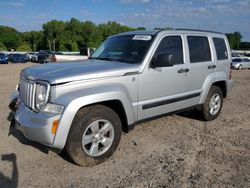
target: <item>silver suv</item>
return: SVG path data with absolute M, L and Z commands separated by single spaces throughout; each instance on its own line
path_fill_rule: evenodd
M 113 154 L 119 143 L 122 131 L 127 131 L 133 128 L 136 123 L 151 118 L 185 109 L 199 108 L 205 120 L 213 120 L 218 116 L 222 108 L 223 100 L 228 94 L 232 86 L 230 65 L 231 61 L 230 50 L 227 38 L 224 34 L 205 31 L 183 30 L 172 30 L 170 31 L 138 31 L 123 33 L 109 37 L 92 55 L 89 59 L 83 62 L 53 64 L 49 64 L 31 67 L 22 70 L 18 89 L 12 96 L 10 107 L 14 112 L 15 128 L 21 131 L 28 139 L 39 142 L 47 146 L 61 150 L 65 148 L 69 156 L 79 165 L 88 166 L 102 162 Z

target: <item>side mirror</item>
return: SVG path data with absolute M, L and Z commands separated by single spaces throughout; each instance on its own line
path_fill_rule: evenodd
M 172 54 L 159 54 L 152 62 L 152 66 L 151 66 L 152 68 L 159 67 L 166 67 L 173 66 L 174 64 L 174 55 Z

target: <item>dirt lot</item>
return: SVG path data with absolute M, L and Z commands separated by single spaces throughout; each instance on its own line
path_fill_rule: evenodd
M 250 70 L 233 71 L 233 78 L 235 81 L 235 85 L 231 94 L 225 101 L 221 115 L 215 121 L 209 122 L 203 122 L 194 114 L 187 113 L 179 115 L 172 115 L 138 125 L 132 132 L 123 135 L 118 149 L 114 155 L 105 163 L 92 167 L 79 167 L 68 160 L 65 154 L 59 155 L 53 152 L 47 153 L 38 146 L 28 141 L 20 134 L 14 132 L 14 136 L 8 136 L 9 123 L 6 119 L 9 112 L 8 106 L 9 96 L 18 81 L 19 73 L 22 68 L 33 65 L 32 64 L 12 64 L 0 66 L 0 153 L 1 157 L 0 162 L 0 187 L 102 187 L 250 187 Z

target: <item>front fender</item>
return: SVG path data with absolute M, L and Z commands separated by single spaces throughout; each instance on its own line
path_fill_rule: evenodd
M 92 88 L 87 88 L 67 93 L 61 96 L 52 102 L 65 105 L 65 109 L 60 120 L 59 126 L 54 141 L 53 146 L 60 149 L 64 148 L 71 125 L 74 118 L 79 109 L 85 106 L 111 100 L 119 100 L 123 105 L 127 117 L 128 125 L 133 124 L 136 120 L 136 116 L 137 112 L 135 108 L 133 107 L 131 98 L 128 91 L 125 86 L 118 84 L 113 84 L 111 85 L 99 86 Z

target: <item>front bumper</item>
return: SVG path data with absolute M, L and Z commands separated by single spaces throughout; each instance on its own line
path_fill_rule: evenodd
M 15 128 L 23 133 L 25 137 L 33 141 L 38 142 L 49 147 L 53 147 L 54 140 L 55 138 L 55 134 L 52 134 L 52 126 L 54 121 L 59 120 L 60 120 L 60 115 L 51 114 L 43 112 L 37 113 L 34 112 L 29 109 L 23 104 L 21 103 L 16 112 L 15 113 L 15 117 L 16 123 Z

